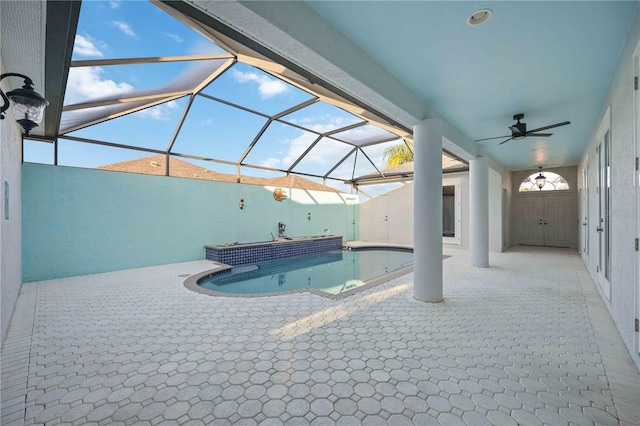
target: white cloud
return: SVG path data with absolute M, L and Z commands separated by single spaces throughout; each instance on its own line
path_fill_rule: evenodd
M 171 101 L 166 103 L 157 105 L 137 112 L 137 115 L 142 118 L 148 118 L 162 121 L 166 121 L 171 117 L 172 111 L 179 107 L 175 101 Z
M 249 82 L 257 83 L 259 93 L 262 99 L 267 99 L 284 93 L 288 91 L 288 88 L 286 84 L 280 80 L 252 72 L 244 72 L 236 70 L 232 70 L 232 77 L 238 82 L 243 84 Z
M 105 71 L 100 67 L 79 67 L 77 68 L 71 68 L 69 74 L 69 82 L 66 93 L 65 104 L 70 104 L 89 99 L 99 99 L 116 95 L 132 91 L 135 88 L 126 82 L 116 82 L 110 79 L 106 79 L 102 77 Z
M 214 120 L 211 118 L 201 119 L 200 124 L 202 126 L 207 126 L 211 124 Z
M 125 34 L 129 36 L 136 37 L 135 33 L 127 23 L 120 21 L 112 21 L 112 24 L 122 31 Z
M 178 43 L 181 43 L 185 40 L 183 38 L 176 34 L 170 33 L 164 33 L 166 36 L 172 39 Z
M 75 39 L 73 50 L 73 53 L 83 56 L 103 57 L 104 55 L 94 43 L 94 40 L 90 36 L 86 35 L 85 36 L 76 34 Z
M 260 165 L 264 167 L 277 168 L 281 168 L 282 160 L 279 159 L 274 157 L 270 157 L 261 162 Z
M 118 9 L 120 6 L 120 0 L 111 0 L 110 3 L 111 8 L 114 9 Z
M 305 117 L 298 119 L 287 120 L 291 122 L 291 123 L 322 133 L 341 128 L 354 124 L 363 120 L 356 117 L 343 117 L 333 116 L 330 114 L 323 114 L 321 115 L 317 115 Z

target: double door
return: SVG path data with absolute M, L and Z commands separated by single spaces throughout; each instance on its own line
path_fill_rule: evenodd
M 518 243 L 524 245 L 559 247 L 570 247 L 572 240 L 572 228 L 576 222 L 571 217 L 570 198 L 565 195 L 528 195 L 519 200 L 517 214 L 517 227 Z

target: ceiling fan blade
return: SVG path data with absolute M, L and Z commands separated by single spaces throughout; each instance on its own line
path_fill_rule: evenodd
M 549 129 L 566 125 L 571 124 L 570 121 L 566 121 L 564 122 L 558 123 L 551 125 L 527 131 L 527 135 L 531 134 L 529 133 L 534 133 L 540 131 Z
M 507 139 L 497 145 L 501 145 L 513 139 L 513 137 L 509 137 L 511 138 Z
M 488 138 L 483 139 L 475 140 L 475 142 L 485 141 L 487 140 L 498 139 L 506 137 L 508 137 L 511 135 L 503 135 L 505 136 L 501 136 Z
M 554 134 L 552 133 L 527 133 L 526 137 L 549 137 Z

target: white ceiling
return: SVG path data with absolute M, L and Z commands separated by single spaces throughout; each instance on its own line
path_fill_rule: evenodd
M 529 130 L 568 120 L 573 124 L 549 130 L 551 138 L 526 138 L 498 146 L 500 139 L 478 143 L 483 150 L 510 170 L 527 169 L 542 165 L 547 167 L 577 164 L 598 117 L 599 109 L 627 34 L 638 7 L 638 1 L 570 1 L 566 2 L 530 1 L 480 2 L 423 1 L 409 2 L 309 1 L 310 5 L 334 26 L 472 140 L 510 134 L 513 114 L 524 113 Z M 493 11 L 492 19 L 474 28 L 466 24 L 466 18 L 475 11 L 486 7 Z

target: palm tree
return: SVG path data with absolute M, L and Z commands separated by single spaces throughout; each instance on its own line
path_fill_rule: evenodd
M 396 145 L 386 148 L 383 154 L 383 161 L 387 161 L 387 169 L 392 168 L 400 165 L 407 162 L 413 161 L 413 141 L 410 141 Z

